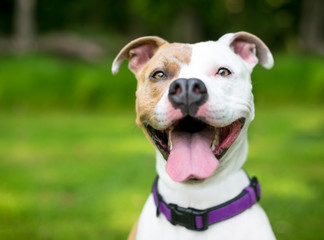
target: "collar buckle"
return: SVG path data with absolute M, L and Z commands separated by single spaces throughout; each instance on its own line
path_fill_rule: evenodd
M 202 231 L 207 229 L 208 227 L 208 211 L 198 210 L 191 208 L 182 208 L 175 204 L 168 204 L 168 206 L 171 212 L 171 224 L 175 225 L 177 224 L 186 227 L 186 228 L 191 230 Z
M 260 187 L 260 185 L 256 177 L 252 177 L 250 181 L 251 181 L 250 185 L 253 189 L 255 193 L 257 203 L 260 199 L 261 192 Z

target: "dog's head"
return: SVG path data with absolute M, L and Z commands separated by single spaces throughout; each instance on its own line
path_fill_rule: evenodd
M 169 43 L 160 37 L 142 37 L 131 42 L 124 47 L 115 59 L 112 66 L 112 73 L 117 74 L 124 59 L 129 59 L 129 68 L 135 75 L 138 81 L 136 96 L 137 123 L 164 159 L 158 165 L 158 170 L 166 172 L 174 181 L 183 182 L 193 179 L 205 179 L 218 172 L 227 168 L 233 169 L 241 168 L 245 160 L 247 151 L 246 136 L 247 127 L 254 117 L 254 106 L 250 75 L 255 65 L 259 63 L 266 68 L 271 68 L 273 64 L 273 58 L 268 48 L 260 39 L 253 35 L 245 32 L 225 34 L 220 40 L 191 44 Z

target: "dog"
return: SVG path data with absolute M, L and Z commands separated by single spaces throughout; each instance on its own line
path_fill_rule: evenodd
M 112 74 L 117 74 L 124 60 L 129 59 L 128 67 L 135 75 L 138 81 L 136 93 L 136 122 L 156 149 L 156 168 L 158 176 L 153 184 L 152 193 L 147 200 L 138 221 L 132 229 L 128 239 L 147 240 L 166 239 L 170 240 L 217 239 L 271 240 L 276 239 L 266 214 L 257 202 L 260 197 L 260 186 L 256 178 L 250 178 L 242 168 L 248 153 L 247 131 L 249 124 L 254 118 L 254 104 L 250 74 L 257 63 L 268 69 L 272 68 L 274 61 L 271 53 L 266 45 L 255 35 L 245 32 L 227 33 L 216 41 L 201 42 L 194 44 L 170 43 L 160 37 L 152 36 L 142 37 L 130 42 L 119 52 L 112 65 Z

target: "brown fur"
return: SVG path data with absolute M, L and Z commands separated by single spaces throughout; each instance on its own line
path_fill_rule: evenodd
M 141 122 L 150 121 L 150 124 L 154 125 L 155 119 L 151 117 L 154 108 L 173 80 L 177 78 L 180 70 L 180 64 L 189 64 L 191 57 L 191 48 L 185 44 L 174 43 L 170 44 L 165 44 L 160 47 L 155 54 L 142 69 L 136 73 L 136 77 L 138 80 L 136 95 L 136 101 L 137 123 L 141 127 Z M 159 69 L 162 70 L 168 75 L 168 80 L 153 81 L 149 79 L 153 72 Z
M 133 226 L 129 235 L 128 236 L 127 240 L 135 240 L 136 238 L 138 223 L 138 219 Z

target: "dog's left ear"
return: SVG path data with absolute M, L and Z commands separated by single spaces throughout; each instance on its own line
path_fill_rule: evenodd
M 273 57 L 270 51 L 263 41 L 254 35 L 246 32 L 239 32 L 233 33 L 226 34 L 219 39 L 219 41 L 223 41 L 227 43 L 231 49 L 245 61 L 246 61 L 252 70 L 257 63 L 259 62 L 261 66 L 268 69 L 272 68 L 274 63 Z
M 112 73 L 117 74 L 123 61 L 128 58 L 129 63 L 128 67 L 134 74 L 140 69 L 152 58 L 156 51 L 159 47 L 168 42 L 160 37 L 152 36 L 145 36 L 147 37 L 142 37 L 134 40 L 129 43 L 122 49 L 114 60 L 112 66 Z

